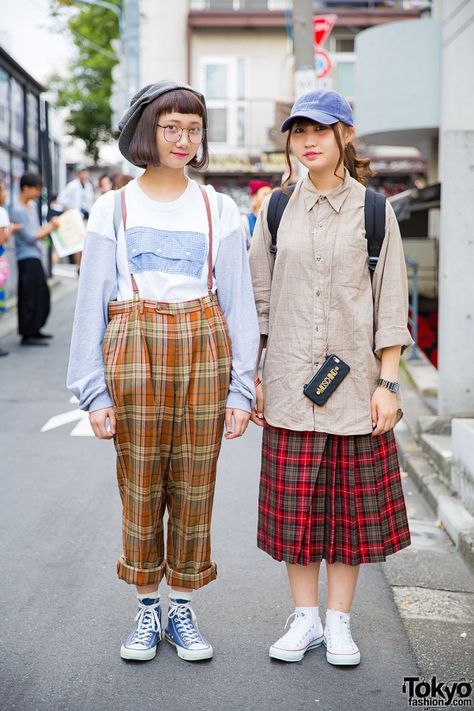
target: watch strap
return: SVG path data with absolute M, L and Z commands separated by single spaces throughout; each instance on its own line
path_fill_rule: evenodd
M 399 383 L 380 378 L 377 382 L 377 385 L 386 389 L 393 393 L 397 393 L 399 390 Z

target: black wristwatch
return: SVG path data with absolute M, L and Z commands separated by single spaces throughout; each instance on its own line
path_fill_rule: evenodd
M 398 382 L 394 382 L 384 379 L 380 378 L 377 382 L 377 385 L 384 388 L 388 389 L 390 392 L 394 393 L 398 393 L 400 387 Z

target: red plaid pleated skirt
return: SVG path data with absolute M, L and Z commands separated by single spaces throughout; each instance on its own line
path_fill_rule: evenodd
M 380 561 L 410 544 L 410 535 L 402 486 L 395 438 L 393 431 L 373 438 L 370 434 L 349 436 L 333 435 L 310 431 L 294 431 L 266 424 L 263 435 L 258 527 L 258 547 L 279 561 L 305 565 L 325 559 L 327 563 L 339 562 L 350 565 Z

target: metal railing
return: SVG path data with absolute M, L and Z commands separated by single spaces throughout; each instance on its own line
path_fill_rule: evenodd
M 419 287 L 418 278 L 419 264 L 416 260 L 406 257 L 405 259 L 407 270 L 408 279 L 411 280 L 411 296 L 409 301 L 409 305 L 411 316 L 408 320 L 412 330 L 412 337 L 414 341 L 414 344 L 408 357 L 408 360 L 416 360 L 420 358 L 418 351 L 418 321 L 419 299 Z

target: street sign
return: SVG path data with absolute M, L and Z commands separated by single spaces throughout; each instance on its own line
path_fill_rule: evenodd
M 316 75 L 318 80 L 324 78 L 332 69 L 332 64 L 331 59 L 328 53 L 322 49 L 318 49 L 315 53 L 315 59 Z
M 337 19 L 337 14 L 329 14 L 331 15 L 317 16 L 313 16 L 313 35 L 315 48 L 321 47 L 329 35 Z

